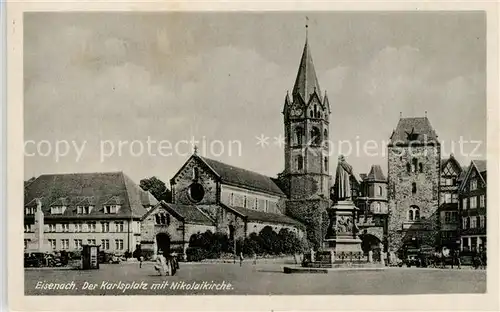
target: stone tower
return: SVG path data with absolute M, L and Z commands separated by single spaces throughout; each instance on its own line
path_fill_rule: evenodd
M 324 237 L 323 231 L 328 220 L 324 217 L 329 204 L 330 185 L 329 164 L 329 147 L 327 143 L 329 135 L 329 123 L 330 109 L 327 95 L 322 95 L 316 74 L 307 38 L 304 47 L 291 97 L 287 91 L 283 110 L 285 137 L 285 169 L 282 176 L 286 182 L 289 199 L 287 206 L 287 213 L 306 224 L 308 228 L 308 237 L 318 249 Z
M 427 117 L 419 117 L 417 118 L 401 118 L 391 136 L 388 146 L 388 199 L 389 203 L 388 234 L 389 250 L 396 252 L 402 252 L 404 247 L 415 248 L 423 246 L 435 246 L 438 233 L 438 222 L 440 163 L 440 144 L 437 139 L 438 138 Z

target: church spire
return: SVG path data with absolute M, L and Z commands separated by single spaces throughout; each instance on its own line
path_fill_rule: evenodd
M 321 99 L 321 92 L 317 78 L 311 54 L 308 42 L 308 22 L 306 22 L 306 39 L 297 75 L 292 94 L 293 97 L 300 96 L 304 100 L 306 104 L 308 103 L 311 95 L 315 92 L 317 93 L 319 98 Z M 307 16 L 305 21 L 308 21 Z

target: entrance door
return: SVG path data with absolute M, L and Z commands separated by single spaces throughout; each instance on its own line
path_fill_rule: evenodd
M 164 255 L 166 255 L 170 254 L 170 238 L 168 234 L 166 233 L 160 233 L 156 235 L 157 252 L 162 251 Z
M 380 245 L 381 241 L 375 236 L 370 234 L 364 234 L 360 236 L 360 237 L 362 241 L 361 246 L 365 256 L 368 255 L 368 252 L 371 251 L 373 252 L 373 260 L 376 261 L 380 261 L 380 252 L 381 254 Z

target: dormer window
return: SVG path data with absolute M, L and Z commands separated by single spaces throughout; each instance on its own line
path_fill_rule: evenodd
M 115 214 L 119 211 L 119 207 L 121 206 L 115 205 L 107 205 L 105 206 L 104 207 L 104 213 L 107 214 Z
M 25 210 L 25 214 L 28 215 L 34 215 L 36 210 L 36 208 L 34 207 L 26 207 Z
M 77 214 L 90 214 L 92 211 L 94 207 L 92 206 L 77 206 Z
M 53 215 L 57 215 L 64 214 L 65 210 L 66 210 L 66 206 L 52 206 L 51 209 L 51 214 Z

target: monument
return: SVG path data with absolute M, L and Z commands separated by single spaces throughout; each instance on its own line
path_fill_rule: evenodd
M 338 162 L 334 187 L 335 202 L 332 208 L 329 209 L 330 223 L 324 242 L 323 249 L 331 252 L 335 260 L 344 259 L 342 260 L 359 259 L 363 254 L 361 246 L 361 239 L 357 236 L 358 230 L 356 225 L 356 221 L 358 209 L 354 204 L 353 199 L 353 194 L 354 190 L 353 185 L 357 183 L 357 179 L 354 175 L 352 168 L 345 160 L 344 156 L 341 155 Z
M 42 205 L 41 200 L 37 198 L 36 201 L 36 207 L 34 223 L 34 231 L 35 235 L 33 240 L 28 243 L 27 250 L 29 252 L 47 252 L 51 250 L 51 247 L 47 240 L 45 240 L 44 235 L 44 214 L 42 210 Z

